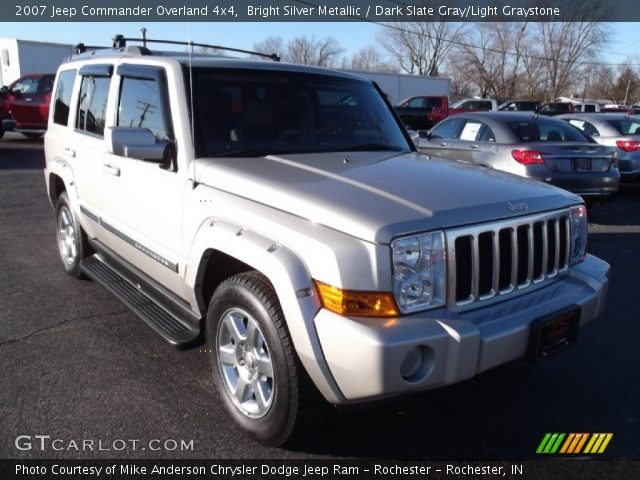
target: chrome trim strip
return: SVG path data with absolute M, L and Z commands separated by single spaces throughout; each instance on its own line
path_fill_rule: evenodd
M 179 271 L 179 265 L 170 261 L 161 255 L 133 239 L 103 220 L 103 219 L 86 208 L 87 207 L 80 206 L 80 211 L 91 220 L 101 226 L 108 231 L 146 255 L 157 262 L 176 273 Z

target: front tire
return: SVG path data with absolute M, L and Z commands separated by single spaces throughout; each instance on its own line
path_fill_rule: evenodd
M 247 272 L 233 276 L 222 283 L 215 292 L 210 303 L 207 316 L 207 344 L 210 351 L 214 378 L 222 403 L 235 422 L 248 436 L 265 445 L 280 446 L 297 438 L 302 430 L 308 403 L 306 399 L 313 388 L 297 358 L 278 299 L 269 281 L 257 272 Z
M 60 256 L 66 272 L 78 278 L 82 277 L 80 266 L 80 261 L 84 258 L 91 254 L 91 251 L 86 234 L 75 218 L 66 192 L 62 192 L 58 198 L 56 206 L 57 243 Z

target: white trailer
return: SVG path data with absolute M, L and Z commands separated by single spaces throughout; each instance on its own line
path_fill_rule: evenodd
M 31 73 L 54 73 L 65 58 L 73 54 L 74 49 L 72 45 L 24 40 L 12 38 L 0 38 L 0 86 L 8 85 L 22 76 Z
M 389 97 L 392 104 L 395 105 L 402 100 L 411 96 L 442 96 L 449 97 L 450 91 L 451 79 L 442 77 L 432 77 L 416 75 L 400 74 L 349 70 L 350 73 L 354 73 L 368 78 L 376 82 L 380 87 Z

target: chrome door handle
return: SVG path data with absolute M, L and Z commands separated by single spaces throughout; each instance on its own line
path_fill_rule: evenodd
M 120 176 L 120 169 L 109 164 L 102 164 L 102 169 L 104 172 L 114 176 Z
M 69 156 L 73 158 L 75 158 L 76 153 L 74 149 L 67 147 L 64 148 L 64 153 Z
M 481 146 L 477 144 L 473 144 L 469 146 L 471 147 L 469 148 L 473 149 L 477 149 Z
M 446 147 L 448 144 L 448 142 L 440 142 L 440 144 L 441 146 Z

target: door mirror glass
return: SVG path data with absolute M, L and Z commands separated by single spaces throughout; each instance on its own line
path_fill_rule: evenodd
M 107 149 L 110 154 L 157 163 L 167 167 L 171 165 L 175 150 L 172 143 L 167 141 L 158 141 L 153 133 L 148 128 L 124 127 L 111 127 L 106 129 L 105 141 L 107 142 Z

